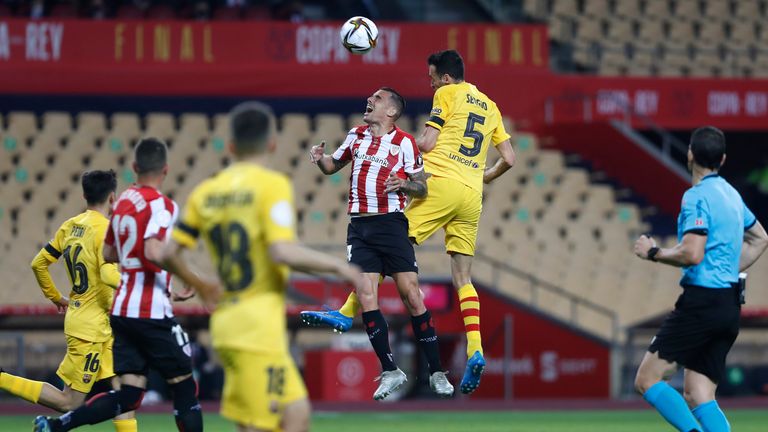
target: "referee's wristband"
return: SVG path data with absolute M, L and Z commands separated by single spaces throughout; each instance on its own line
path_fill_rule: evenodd
M 655 246 L 651 248 L 650 248 L 648 252 L 647 253 L 647 258 L 651 261 L 656 262 L 656 256 L 660 250 L 660 248 Z

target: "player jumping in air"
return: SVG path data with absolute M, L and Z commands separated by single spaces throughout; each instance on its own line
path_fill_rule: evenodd
M 471 268 L 481 211 L 483 183 L 489 183 L 512 167 L 515 161 L 515 154 L 503 124 L 501 115 L 495 103 L 473 85 L 464 80 L 464 62 L 456 50 L 447 50 L 432 54 L 428 59 L 428 72 L 432 87 L 435 91 L 431 115 L 416 142 L 423 155 L 425 172 L 432 176 L 427 180 L 429 195 L 425 198 L 414 198 L 405 210 L 409 225 L 409 236 L 414 243 L 421 244 L 442 227 L 445 232 L 446 251 L 450 256 L 453 285 L 457 290 L 467 338 L 467 366 L 459 388 L 466 394 L 472 393 L 479 385 L 485 366 L 479 324 L 479 299 L 471 280 Z M 353 292 L 339 311 L 315 312 L 320 322 L 335 328 L 351 320 L 361 307 Z M 491 168 L 485 166 L 489 144 L 493 145 L 501 156 Z
M 158 263 L 178 212 L 178 205 L 158 191 L 168 172 L 166 144 L 154 138 L 144 138 L 136 146 L 133 168 L 137 175 L 137 183 L 122 193 L 115 204 L 103 248 L 104 261 L 120 263 L 121 281 L 112 306 L 110 322 L 114 336 L 114 369 L 120 380 L 120 390 L 94 396 L 85 405 L 58 418 L 39 417 L 35 419 L 35 432 L 51 432 L 68 431 L 83 425 L 96 424 L 138 408 L 141 403 L 146 386 L 148 369 L 152 367 L 160 373 L 169 385 L 173 398 L 174 413 L 179 432 L 199 432 L 203 430 L 202 414 L 196 395 L 196 384 L 193 379 L 188 336 L 174 318 L 171 305 L 171 275 L 160 267 Z
M 36 256 L 32 262 L 32 269 L 39 285 L 45 296 L 56 305 L 60 312 L 65 312 L 64 332 L 67 340 L 67 352 L 57 371 L 64 384 L 63 392 L 48 383 L 29 380 L 0 371 L 0 388 L 25 400 L 48 407 L 61 412 L 72 410 L 82 405 L 95 382 L 111 378 L 115 386 L 119 385 L 113 373 L 112 332 L 109 323 L 109 313 L 115 289 L 119 285 L 120 277 L 116 264 L 104 262 L 102 255 L 104 237 L 109 223 L 108 215 L 114 202 L 117 183 L 115 171 L 95 171 L 84 172 L 81 179 L 84 198 L 87 204 L 86 211 L 64 222 L 51 240 Z M 54 284 L 48 269 L 49 265 L 59 260 L 64 255 L 67 272 L 72 287 L 68 297 L 63 296 Z M 133 410 L 115 418 L 114 427 L 117 432 L 135 432 L 137 428 Z
M 348 227 L 347 246 L 349 261 L 361 267 L 366 277 L 366 286 L 355 294 L 362 306 L 365 328 L 383 369 L 379 386 L 374 395 L 375 400 L 384 399 L 406 381 L 406 376 L 396 365 L 389 345 L 388 326 L 379 308 L 377 294 L 380 275 L 391 275 L 411 316 L 412 328 L 417 341 L 427 358 L 430 371 L 430 386 L 439 396 L 448 397 L 453 394 L 453 387 L 447 379 L 440 363 L 437 335 L 429 312 L 424 305 L 423 295 L 419 287 L 415 253 L 408 236 L 408 221 L 402 213 L 408 196 L 422 198 L 427 195 L 426 176 L 423 169 L 421 155 L 412 136 L 397 128 L 395 123 L 405 108 L 404 99 L 393 89 L 383 86 L 367 100 L 366 111 L 363 118 L 366 124 L 350 130 L 345 141 L 332 155 L 324 155 L 324 143 L 311 149 L 311 159 L 325 175 L 331 175 L 352 162 L 348 212 L 352 218 Z M 323 324 L 324 314 L 305 310 L 301 317 L 308 323 Z M 341 317 L 344 327 L 340 331 L 348 330 L 352 320 Z M 333 315 L 339 316 L 339 312 L 328 312 Z
M 362 285 L 362 276 L 358 270 L 343 261 L 307 248 L 297 242 L 292 185 L 286 176 L 269 169 L 269 154 L 275 149 L 274 120 L 271 109 L 262 104 L 249 101 L 234 108 L 230 116 L 232 142 L 228 148 L 237 160 L 234 164 L 197 186 L 190 196 L 181 219 L 173 232 L 173 240 L 164 253 L 164 263 L 168 269 L 197 290 L 207 304 L 216 304 L 210 323 L 212 342 L 224 366 L 225 380 L 221 408 L 221 415 L 235 422 L 240 432 L 270 431 L 303 432 L 309 429 L 310 409 L 305 386 L 289 352 L 286 331 L 285 295 L 290 268 L 298 271 L 332 274 L 358 288 Z M 199 237 L 203 237 L 226 291 L 221 296 L 189 269 L 182 255 L 183 248 L 194 248 Z

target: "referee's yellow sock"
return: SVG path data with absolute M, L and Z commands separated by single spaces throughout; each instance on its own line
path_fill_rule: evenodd
M 467 355 L 469 359 L 477 350 L 483 355 L 480 328 L 480 318 L 479 314 L 480 310 L 479 299 L 474 286 L 470 283 L 459 288 L 458 293 L 462 317 L 464 322 L 467 341 Z
M 137 432 L 138 430 L 137 425 L 137 421 L 134 417 L 130 419 L 122 419 L 118 420 L 118 419 L 113 420 L 113 424 L 116 432 Z
M 16 396 L 36 404 L 40 397 L 44 383 L 39 381 L 35 381 L 9 374 L 6 372 L 0 372 L 0 389 L 4 390 Z

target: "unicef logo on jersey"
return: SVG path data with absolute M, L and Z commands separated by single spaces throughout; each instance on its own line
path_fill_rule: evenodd
M 479 168 L 479 163 L 472 160 L 459 155 L 453 153 L 449 153 L 449 159 L 453 160 L 462 164 L 468 167 L 475 169 Z

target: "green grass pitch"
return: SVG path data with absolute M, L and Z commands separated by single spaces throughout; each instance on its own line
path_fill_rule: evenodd
M 498 411 L 484 412 L 446 412 L 432 411 L 419 413 L 407 412 L 339 413 L 318 412 L 314 414 L 311 432 L 432 432 L 468 432 L 473 431 L 494 432 L 661 432 L 674 430 L 653 411 L 649 409 L 632 411 L 602 411 L 502 412 Z M 740 432 L 764 432 L 768 423 L 768 410 L 727 410 L 733 429 Z M 140 414 L 139 419 L 139 432 L 171 432 L 176 431 L 171 414 Z M 31 431 L 32 416 L 0 416 L 0 431 Z M 208 413 L 204 416 L 206 432 L 234 431 L 234 427 L 216 414 Z M 113 432 L 111 421 L 101 425 L 77 429 L 90 432 Z

